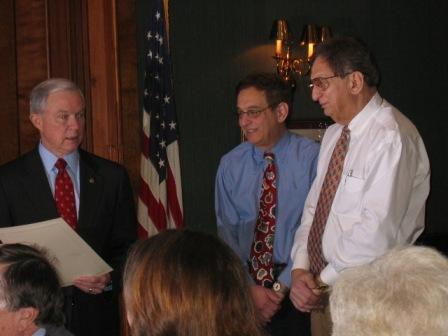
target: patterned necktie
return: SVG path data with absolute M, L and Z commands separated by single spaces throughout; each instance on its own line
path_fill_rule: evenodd
M 310 272 L 315 275 L 318 275 L 326 265 L 326 262 L 322 250 L 322 237 L 328 217 L 334 198 L 337 189 L 340 181 L 345 158 L 348 148 L 350 134 L 350 130 L 345 125 L 336 144 L 331 157 L 320 193 L 308 239 L 308 245 L 307 243 L 310 265 Z
M 273 153 L 265 153 L 264 156 L 268 163 L 264 173 L 258 218 L 254 232 L 254 237 L 251 249 L 249 264 L 249 270 L 256 284 L 269 288 L 271 288 L 274 282 L 273 267 L 273 247 L 275 228 L 275 211 L 277 203 L 276 172 Z
M 69 175 L 66 170 L 66 166 L 67 164 L 65 160 L 60 158 L 55 164 L 55 166 L 58 170 L 58 172 L 55 181 L 55 191 L 54 195 L 58 212 L 61 217 L 75 230 L 77 223 L 77 216 L 74 189 L 72 181 Z

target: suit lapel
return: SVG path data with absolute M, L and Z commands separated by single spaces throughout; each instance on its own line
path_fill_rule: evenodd
M 96 167 L 86 152 L 80 151 L 80 204 L 78 220 L 78 228 L 87 227 L 93 225 L 101 195 L 101 191 L 103 190 L 103 179 L 97 172 Z
M 47 176 L 41 159 L 37 149 L 36 149 L 27 156 L 26 155 L 24 163 L 25 167 L 24 173 L 22 176 L 23 187 L 35 206 L 35 213 L 43 214 L 43 217 L 47 217 L 54 218 L 58 217 L 58 214 Z

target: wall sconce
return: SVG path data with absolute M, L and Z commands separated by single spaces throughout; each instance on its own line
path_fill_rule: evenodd
M 294 43 L 292 33 L 286 20 L 282 19 L 274 21 L 270 35 L 270 39 L 276 40 L 275 51 L 275 56 L 273 56 L 276 62 L 277 73 L 286 81 L 294 82 L 293 74 L 301 76 L 307 75 L 310 71 L 311 65 L 310 61 L 313 55 L 315 45 L 323 42 L 331 36 L 330 28 L 326 26 L 318 27 L 312 24 L 305 25 L 299 43 L 299 51 L 303 52 L 296 57 L 292 57 L 291 53 L 291 49 Z

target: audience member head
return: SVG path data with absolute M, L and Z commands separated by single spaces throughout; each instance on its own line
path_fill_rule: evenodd
M 448 334 L 448 259 L 432 248 L 412 246 L 396 248 L 369 264 L 349 269 L 343 272 L 334 286 L 330 298 L 330 307 L 333 323 L 333 336 L 403 336 L 419 336 L 423 335 L 440 336 Z
M 124 296 L 127 316 L 132 336 L 189 336 L 193 335 L 210 336 L 254 336 L 260 333 L 249 291 L 246 275 L 240 261 L 230 248 L 214 236 L 186 230 L 167 230 L 144 241 L 140 241 L 131 251 L 126 264 L 124 274 Z
M 63 300 L 58 276 L 55 269 L 43 252 L 31 246 L 20 244 L 2 244 L 0 248 L 0 335 L 5 336 L 31 336 L 42 325 L 63 325 Z
M 328 40 L 317 47 L 316 50 L 310 76 L 311 80 L 312 95 L 312 99 L 320 104 L 325 114 L 330 117 L 337 123 L 344 125 L 348 125 L 353 118 L 361 111 L 370 100 L 376 92 L 376 88 L 379 82 L 379 72 L 372 55 L 365 45 L 358 40 L 350 37 L 336 37 Z
M 269 73 L 260 73 L 247 76 L 239 82 L 236 88 L 237 110 L 239 124 L 248 142 L 249 142 L 263 150 L 270 150 L 277 142 L 281 137 L 286 129 L 285 122 L 291 106 L 293 92 L 291 86 L 277 75 Z
M 85 124 L 85 103 L 83 94 L 76 84 L 66 79 L 60 78 L 54 78 L 44 81 L 33 88 L 30 97 L 30 119 L 34 127 L 39 130 L 42 145 L 49 151 L 58 157 L 63 157 L 77 150 L 83 139 Z

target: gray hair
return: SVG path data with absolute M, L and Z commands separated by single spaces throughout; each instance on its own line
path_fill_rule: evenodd
M 40 83 L 33 88 L 30 95 L 30 113 L 40 113 L 45 110 L 46 106 L 47 100 L 50 94 L 60 91 L 73 91 L 78 92 L 84 104 L 85 104 L 85 99 L 83 94 L 80 88 L 73 82 L 67 79 L 61 78 L 51 78 Z
M 330 296 L 330 307 L 333 323 L 333 336 L 375 336 L 379 335 L 396 336 L 406 335 L 411 336 L 429 335 L 434 336 L 448 335 L 448 259 L 434 249 L 426 247 L 409 246 L 395 248 L 373 262 L 365 265 L 346 270 L 340 276 L 334 287 Z

